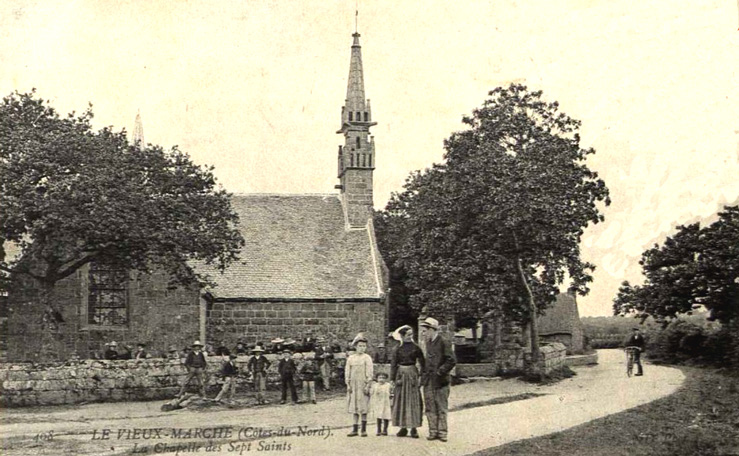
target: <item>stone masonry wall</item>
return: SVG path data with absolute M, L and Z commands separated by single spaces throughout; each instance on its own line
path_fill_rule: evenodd
M 158 272 L 151 275 L 132 274 L 127 287 L 128 301 L 128 324 L 120 327 L 89 325 L 86 318 L 87 286 L 85 279 L 88 272 L 87 268 L 82 268 L 75 274 L 59 282 L 54 291 L 54 306 L 61 315 L 63 322 L 50 321 L 38 297 L 38 291 L 31 282 L 16 283 L 9 295 L 7 334 L 3 335 L 7 345 L 7 362 L 68 360 L 75 355 L 81 358 L 101 357 L 106 342 L 116 341 L 120 350 L 125 343 L 134 346 L 140 342 L 147 343 L 147 350 L 156 356 L 167 351 L 169 346 L 174 345 L 181 349 L 189 345 L 198 338 L 199 324 L 199 291 L 180 288 L 168 289 L 166 276 Z
M 359 332 L 365 332 L 371 347 L 385 341 L 386 329 L 386 306 L 384 302 L 256 302 L 236 301 L 220 302 L 216 301 L 209 305 L 207 316 L 207 340 L 212 341 L 224 341 L 228 347 L 233 346 L 239 338 L 250 344 L 258 342 L 268 343 L 275 338 L 293 338 L 299 341 L 310 334 L 314 337 L 323 336 L 331 343 L 337 342 L 343 347 Z
M 351 168 L 346 170 L 343 181 L 344 189 L 343 195 L 349 222 L 351 226 L 362 227 L 366 225 L 368 219 L 372 217 L 373 203 L 373 177 L 371 169 L 355 169 Z
M 186 374 L 182 360 L 157 359 L 108 361 L 104 360 L 87 360 L 76 363 L 50 364 L 21 363 L 0 365 L 0 405 L 7 407 L 70 404 L 85 402 L 106 402 L 152 400 L 165 400 L 175 397 Z M 219 374 L 224 357 L 209 357 L 207 371 L 208 393 L 211 398 L 220 390 L 222 379 Z M 241 374 L 237 377 L 237 394 L 252 393 L 252 380 L 247 374 L 248 356 L 243 356 L 235 360 Z M 276 388 L 279 383 L 278 355 L 265 355 L 272 363 L 268 372 L 268 387 Z M 338 378 L 341 374 L 345 361 L 344 353 L 337 353 L 333 362 L 333 385 L 343 385 L 343 378 Z M 375 372 L 389 372 L 389 365 L 375 365 Z M 186 391 L 197 393 L 197 386 L 193 380 Z M 304 353 L 306 359 L 312 358 L 313 353 Z

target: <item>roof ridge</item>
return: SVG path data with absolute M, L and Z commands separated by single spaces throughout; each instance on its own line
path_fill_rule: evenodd
M 266 192 L 255 192 L 247 193 L 232 193 L 232 196 L 288 196 L 293 197 L 298 196 L 335 197 L 339 197 L 339 193 L 288 193 Z

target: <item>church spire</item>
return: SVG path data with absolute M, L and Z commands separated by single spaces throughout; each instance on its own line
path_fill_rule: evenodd
M 371 108 L 369 100 L 365 98 L 365 92 L 361 48 L 359 40 L 360 34 L 355 31 L 351 48 L 351 56 L 345 103 L 342 109 L 341 128 L 336 132 L 345 136 L 345 145 L 339 147 L 338 160 L 338 176 L 341 181 L 340 188 L 347 218 L 347 225 L 351 227 L 364 227 L 372 215 L 373 205 L 373 193 L 372 184 L 375 161 L 375 151 L 373 138 L 370 134 L 370 127 L 376 125 L 372 120 Z
M 143 130 L 142 121 L 141 122 L 140 112 L 137 112 L 133 134 L 133 143 L 136 144 L 138 143 L 141 148 L 145 146 Z

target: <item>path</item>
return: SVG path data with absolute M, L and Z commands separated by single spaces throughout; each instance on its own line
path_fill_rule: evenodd
M 173 444 L 204 443 L 204 439 L 186 440 L 117 440 L 115 435 L 120 429 L 147 428 L 181 429 L 228 426 L 236 432 L 249 426 L 274 431 L 284 427 L 295 429 L 298 425 L 313 428 L 328 427 L 332 430 L 328 437 L 276 437 L 253 439 L 251 448 L 242 453 L 283 453 L 289 444 L 291 455 L 331 455 L 463 455 L 514 441 L 553 433 L 669 395 L 681 385 L 684 376 L 675 368 L 647 365 L 644 376 L 627 378 L 624 372 L 623 353 L 617 350 L 601 350 L 599 366 L 576 368 L 577 376 L 550 386 L 535 386 L 514 380 L 476 382 L 453 387 L 450 399 L 451 408 L 492 398 L 534 393 L 543 395 L 529 399 L 455 411 L 449 415 L 450 440 L 446 443 L 425 441 L 426 427 L 421 430 L 421 439 L 374 436 L 373 422 L 369 424 L 370 437 L 345 438 L 350 418 L 344 411 L 343 400 L 337 399 L 312 404 L 232 410 L 179 411 L 164 413 L 159 410 L 160 402 L 113 404 L 94 404 L 40 414 L 16 410 L 5 410 L 0 427 L 5 454 L 125 454 L 130 452 L 134 442 L 144 445 L 159 443 Z M 221 442 L 221 452 L 208 453 L 202 448 L 196 454 L 239 454 L 228 442 L 239 442 L 236 435 Z M 29 446 L 29 438 L 38 433 L 55 431 L 54 441 Z M 93 429 L 112 429 L 113 439 L 105 442 L 91 440 Z M 260 442 L 267 451 L 257 451 Z M 150 445 L 148 454 L 155 454 L 154 447 Z

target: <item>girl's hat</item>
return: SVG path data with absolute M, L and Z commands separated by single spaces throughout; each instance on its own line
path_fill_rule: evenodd
M 359 333 L 354 339 L 352 342 L 352 346 L 356 346 L 359 342 L 362 342 L 367 343 L 368 341 L 366 337 L 365 337 L 363 333 Z

